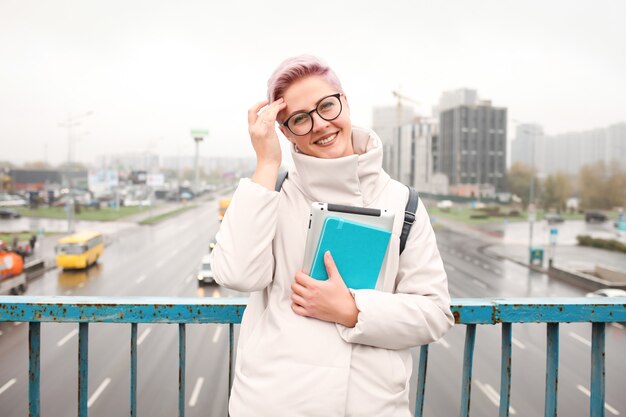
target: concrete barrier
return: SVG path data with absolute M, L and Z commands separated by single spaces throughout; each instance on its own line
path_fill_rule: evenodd
M 618 270 L 612 267 L 601 265 L 597 265 L 595 269 L 595 275 L 605 280 L 610 282 L 619 283 L 626 286 L 626 272 Z
M 550 277 L 562 280 L 578 286 L 587 290 L 592 291 L 603 288 L 617 288 L 626 290 L 626 281 L 615 281 L 599 277 L 583 271 L 579 271 L 561 266 L 553 264 L 549 266 L 548 273 Z

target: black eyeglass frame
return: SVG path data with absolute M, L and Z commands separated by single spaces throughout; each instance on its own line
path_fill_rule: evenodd
M 312 113 L 317 113 L 320 118 L 326 121 L 331 121 L 337 119 L 341 114 L 343 110 L 343 105 L 341 100 L 341 96 L 343 96 L 343 93 L 336 93 L 324 97 L 319 100 L 316 105 L 315 109 L 308 112 L 298 112 L 291 115 L 286 121 L 281 124 L 286 127 L 291 133 L 297 136 L 304 136 L 309 134 L 313 130 L 314 124 Z M 311 120 L 311 126 L 310 130 L 303 134 L 298 134 L 294 132 L 291 129 L 288 124 L 291 119 L 296 116 L 301 114 L 307 114 Z M 319 113 L 318 108 L 322 102 L 330 97 L 334 97 L 338 99 L 340 107 L 338 114 L 332 118 L 326 118 Z

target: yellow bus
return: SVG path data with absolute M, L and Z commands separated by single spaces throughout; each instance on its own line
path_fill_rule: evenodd
M 218 216 L 220 221 L 222 221 L 226 211 L 230 204 L 231 200 L 230 198 L 223 198 L 219 200 L 219 207 Z
M 84 269 L 95 263 L 102 254 L 104 250 L 104 242 L 103 235 L 98 232 L 82 232 L 59 239 L 56 249 L 56 263 L 57 267 L 65 269 Z

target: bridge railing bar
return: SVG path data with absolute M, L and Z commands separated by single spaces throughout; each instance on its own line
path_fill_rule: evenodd
M 185 384 L 186 324 L 229 324 L 229 386 L 232 386 L 232 372 L 234 359 L 234 324 L 240 324 L 247 300 L 242 298 L 234 299 L 181 298 L 61 297 L 0 296 L 0 322 L 29 322 L 29 416 L 40 417 L 40 391 L 41 323 L 79 323 L 78 382 L 78 416 L 86 417 L 88 410 L 88 344 L 90 323 L 131 323 L 130 369 L 130 416 L 137 416 L 137 323 L 170 323 L 179 324 L 179 416 L 185 416 Z M 512 348 L 512 323 L 547 323 L 545 416 L 557 416 L 557 398 L 559 337 L 559 323 L 580 322 L 592 323 L 591 375 L 590 386 L 590 417 L 604 416 L 605 382 L 605 349 L 606 323 L 626 321 L 626 297 L 612 299 L 558 298 L 453 299 L 451 307 L 457 323 L 466 326 L 460 409 L 460 416 L 469 416 L 471 395 L 471 377 L 477 324 L 502 324 L 500 416 L 508 416 L 510 409 Z M 421 346 L 415 416 L 421 416 L 423 409 L 429 346 Z
M 501 372 L 500 400 L 499 413 L 499 417 L 508 417 L 509 414 L 511 374 L 512 358 L 512 323 L 502 323 L 502 335 Z
M 559 342 L 559 323 L 548 323 L 547 328 L 546 366 L 546 383 L 545 406 L 545 417 L 557 417 L 557 399 L 558 377 Z

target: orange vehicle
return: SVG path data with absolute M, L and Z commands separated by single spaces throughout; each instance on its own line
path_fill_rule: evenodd
M 25 292 L 27 287 L 26 278 L 24 271 L 23 257 L 13 251 L 8 250 L 3 242 L 0 242 L 0 294 L 12 294 L 17 295 Z
M 230 198 L 223 198 L 219 200 L 219 212 L 218 217 L 219 215 L 219 220 L 222 221 L 226 211 L 230 204 L 231 200 Z

